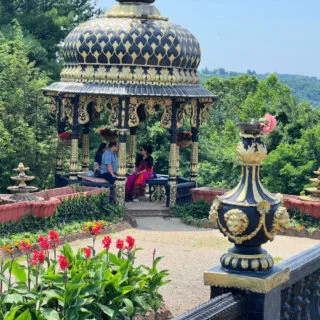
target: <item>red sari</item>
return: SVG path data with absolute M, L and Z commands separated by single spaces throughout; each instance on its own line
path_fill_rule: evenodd
M 137 197 L 146 195 L 145 194 L 145 192 L 146 180 L 150 178 L 152 174 L 154 169 L 153 166 L 153 160 L 150 156 L 145 159 L 142 159 L 139 163 L 136 172 L 140 172 L 146 170 L 146 171 L 139 174 L 134 173 L 128 177 L 126 184 L 126 196 L 130 198 L 130 197 L 135 196 Z

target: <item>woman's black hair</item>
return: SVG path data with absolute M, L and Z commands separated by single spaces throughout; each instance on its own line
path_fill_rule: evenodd
M 108 144 L 108 148 L 111 148 L 118 145 L 118 142 L 117 141 L 113 141 Z
M 142 147 L 150 156 L 152 154 L 153 150 L 152 146 L 150 145 L 143 145 Z
M 97 151 L 96 154 L 99 154 L 103 152 L 103 149 L 105 149 L 107 145 L 106 143 L 101 143 L 99 146 Z

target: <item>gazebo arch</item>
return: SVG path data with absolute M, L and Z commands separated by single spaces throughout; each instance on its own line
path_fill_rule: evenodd
M 216 99 L 209 91 L 201 87 L 197 71 L 201 56 L 200 47 L 196 38 L 186 29 L 170 22 L 152 4 L 155 0 L 116 0 L 120 2 L 102 16 L 88 21 L 75 28 L 65 39 L 64 48 L 65 63 L 61 75 L 61 81 L 44 88 L 44 94 L 50 97 L 58 120 L 58 133 L 63 132 L 67 121 L 72 127 L 71 156 L 69 177 L 70 181 L 76 181 L 79 170 L 78 147 L 78 135 L 82 125 L 82 150 L 81 171 L 89 171 L 89 132 L 94 112 L 101 113 L 105 104 L 110 111 L 109 124 L 117 127 L 119 134 L 119 178 L 116 182 L 117 203 L 124 203 L 125 195 L 125 184 L 127 169 L 133 171 L 134 165 L 136 140 L 135 133 L 140 121 L 138 114 L 138 108 L 143 105 L 146 114 L 152 114 L 155 110 L 155 106 L 159 105 L 163 111 L 161 125 L 170 131 L 169 185 L 170 189 L 170 206 L 176 203 L 177 175 L 177 131 L 183 124 L 186 116 L 190 117 L 190 124 L 193 137 L 190 178 L 196 182 L 198 173 L 198 134 L 201 124 L 208 118 L 210 109 Z M 62 154 L 61 141 L 58 141 L 56 174 L 62 174 Z M 130 132 L 130 148 L 129 163 L 126 162 L 127 155 L 126 144 Z

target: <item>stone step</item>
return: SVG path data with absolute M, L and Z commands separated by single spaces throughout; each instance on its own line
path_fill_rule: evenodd
M 171 215 L 170 210 L 151 210 L 153 211 L 147 210 L 126 210 L 125 213 L 126 215 L 130 215 L 134 217 L 170 217 Z

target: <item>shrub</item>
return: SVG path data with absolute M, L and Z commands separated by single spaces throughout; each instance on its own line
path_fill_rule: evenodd
M 191 204 L 179 206 L 175 206 L 171 208 L 171 211 L 174 216 L 180 217 L 187 221 L 190 220 L 194 219 L 199 220 L 206 218 L 208 218 L 210 210 L 210 204 L 204 200 L 200 200 L 202 201 L 194 202 Z

